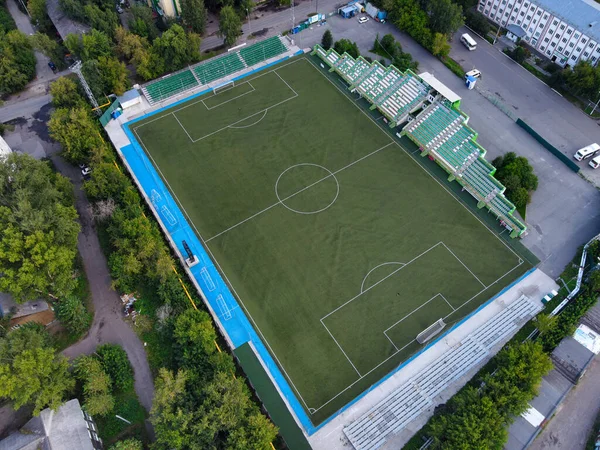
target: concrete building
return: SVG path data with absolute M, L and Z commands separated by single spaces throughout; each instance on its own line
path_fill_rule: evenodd
M 515 39 L 520 33 L 525 42 L 552 61 L 562 66 L 573 66 L 581 60 L 589 60 L 593 65 L 597 65 L 600 58 L 600 5 L 593 0 L 479 0 L 478 11 L 494 22 L 511 30 L 511 36 Z M 522 32 L 517 31 L 517 26 Z
M 11 149 L 4 139 L 0 136 L 0 158 L 2 158 L 8 156 L 12 151 Z
M 48 408 L 42 411 L 39 416 L 33 418 L 17 432 L 13 433 L 0 442 L 0 450 L 26 450 L 41 449 L 64 450 L 95 450 L 103 448 L 102 442 L 97 433 L 97 428 L 91 417 L 82 410 L 78 400 L 74 399 L 65 403 L 56 412 Z
M 181 9 L 180 5 L 179 0 L 147 0 L 149 6 L 155 10 L 159 15 L 171 18 L 179 17 Z

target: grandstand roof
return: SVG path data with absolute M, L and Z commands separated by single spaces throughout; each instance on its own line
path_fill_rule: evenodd
M 423 72 L 418 76 L 429 85 L 437 91 L 444 97 L 452 103 L 462 100 L 460 96 L 446 86 L 433 75 L 428 72 Z

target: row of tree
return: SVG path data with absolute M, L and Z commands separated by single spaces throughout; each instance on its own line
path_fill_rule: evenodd
M 51 91 L 56 109 L 49 123 L 50 134 L 62 145 L 64 157 L 71 161 L 89 163 L 92 169 L 91 177 L 83 186 L 94 207 L 94 215 L 109 238 L 108 260 L 114 287 L 121 291 L 130 292 L 142 287 L 153 292 L 157 303 L 147 310 L 154 312 L 150 319 L 163 345 L 168 348 L 159 363 L 162 368 L 156 381 L 156 390 L 151 417 L 156 433 L 156 448 L 244 448 L 268 449 L 278 431 L 262 413 L 252 399 L 243 377 L 235 377 L 236 369 L 231 354 L 219 351 L 216 344 L 218 337 L 210 317 L 206 312 L 193 309 L 173 269 L 175 265 L 156 222 L 152 219 L 133 184 L 117 165 L 114 154 L 102 139 L 96 119 L 92 117 L 75 83 L 71 79 L 62 78 L 52 84 Z M 106 386 L 94 395 L 101 400 L 106 401 Z M 202 301 L 196 298 L 196 304 L 201 305 Z
M 432 449 L 502 449 L 508 438 L 507 425 L 529 408 L 528 402 L 536 396 L 543 376 L 553 367 L 550 359 L 540 344 L 532 342 L 510 345 L 503 349 L 494 357 L 489 366 L 494 368 L 493 372 L 488 372 L 473 380 L 446 404 L 438 409 L 438 414 L 434 416 L 426 426 L 427 434 L 433 438 Z
M 581 60 L 572 68 L 561 69 L 560 67 L 554 64 L 548 65 L 546 69 L 552 72 L 549 82 L 550 85 L 556 87 L 562 87 L 566 88 L 576 95 L 586 100 L 598 101 L 600 97 L 600 65 L 594 66 L 588 61 Z
M 438 56 L 446 56 L 450 50 L 446 40 L 464 23 L 462 6 L 449 0 L 383 0 L 383 7 L 389 12 L 389 16 L 399 29 L 405 31 L 423 46 Z
M 0 14 L 0 50 L 0 99 L 23 89 L 27 83 L 35 77 L 36 71 L 36 60 L 32 46 L 26 35 L 13 28 L 15 23 Z M 0 13 L 6 9 L 0 7 Z

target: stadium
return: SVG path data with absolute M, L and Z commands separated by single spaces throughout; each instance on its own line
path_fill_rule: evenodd
M 318 47 L 302 51 L 285 37 L 277 36 L 232 51 L 142 86 L 140 103 L 115 116 L 116 104 L 102 117 L 106 130 L 209 309 L 271 416 L 286 415 L 291 419 L 275 421 L 286 441 L 299 430 L 313 448 L 334 448 L 331 438 L 348 440 L 356 449 L 378 448 L 436 402 L 432 400 L 457 379 L 482 363 L 542 306 L 540 300 L 555 284 L 534 268 L 539 261 L 517 239 L 526 232 L 484 152 L 460 107 L 460 98 L 428 73 L 418 75 Z M 268 384 L 276 395 L 261 394 Z

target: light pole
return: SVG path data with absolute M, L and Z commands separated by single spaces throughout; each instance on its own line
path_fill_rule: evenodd
M 250 9 L 246 8 L 247 14 L 248 25 L 249 31 L 249 37 L 252 34 L 249 15 L 249 10 Z
M 590 112 L 590 116 L 593 116 L 594 113 L 600 103 L 600 90 L 598 94 L 599 96 L 598 101 L 596 103 L 591 113 Z

